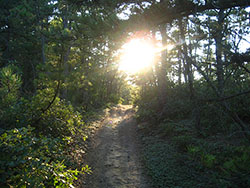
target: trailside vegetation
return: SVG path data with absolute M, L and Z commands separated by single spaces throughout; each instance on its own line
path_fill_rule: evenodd
M 86 129 L 88 118 L 98 109 L 120 103 L 134 105 L 137 109 L 137 119 L 142 142 L 143 160 L 154 187 L 250 187 L 250 93 L 249 2 L 245 0 L 238 1 L 224 0 L 129 0 L 41 0 L 37 1 L 17 0 L 1 0 L 0 5 L 0 174 L 0 187 L 74 187 L 79 174 L 92 173 L 88 165 L 75 159 L 74 153 L 81 143 L 87 139 Z M 162 51 L 156 55 L 154 63 L 149 69 L 129 77 L 129 83 L 125 72 L 118 71 L 119 49 L 132 35 L 149 39 L 163 47 Z
M 137 19 L 143 23 L 142 28 L 147 31 L 147 37 L 158 42 L 162 46 L 166 46 L 156 59 L 152 68 L 145 73 L 136 75 L 133 82 L 140 87 L 135 104 L 138 108 L 137 117 L 142 135 L 142 141 L 144 145 L 144 161 L 155 187 L 250 187 L 250 170 L 250 150 L 249 146 L 250 134 L 250 118 L 249 97 L 250 93 L 249 56 L 249 4 L 242 1 L 243 4 L 234 4 L 230 1 L 167 1 L 151 2 L 147 4 L 136 4 L 136 9 L 128 21 L 135 24 Z M 171 49 L 167 46 L 172 44 Z
M 86 141 L 87 135 L 85 131 L 87 118 L 91 116 L 96 109 L 122 102 L 121 93 L 125 86 L 124 75 L 118 73 L 118 68 L 113 59 L 115 58 L 114 52 L 116 35 L 112 34 L 111 19 L 118 22 L 115 12 L 107 7 L 109 11 L 90 2 L 78 3 L 74 1 L 61 0 L 57 1 L 46 0 L 38 1 L 15 0 L 11 1 L 4 0 L 0 2 L 0 134 L 0 187 L 72 187 L 80 174 L 91 173 L 90 167 L 83 161 L 79 164 L 74 158 L 74 154 L 79 146 L 77 144 Z

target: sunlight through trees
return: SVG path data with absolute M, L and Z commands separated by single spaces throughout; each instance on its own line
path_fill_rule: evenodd
M 0 150 L 2 154 L 0 158 L 0 187 L 73 187 L 84 182 L 76 178 L 78 174 L 87 174 L 92 171 L 84 162 L 83 152 L 73 152 L 86 149 L 84 145 L 88 135 L 87 129 L 100 109 L 109 108 L 116 104 L 133 104 L 137 111 L 135 117 L 138 124 L 145 125 L 138 134 L 146 137 L 144 141 L 145 162 L 155 187 L 193 187 L 198 184 L 202 187 L 250 187 L 250 159 L 249 155 L 250 127 L 250 55 L 249 2 L 245 0 L 238 1 L 224 0 L 170 0 L 126 0 L 41 0 L 37 1 L 17 0 L 1 0 L 0 5 Z M 169 165 L 177 169 L 175 173 L 187 172 L 186 163 L 189 168 L 194 181 L 182 174 L 180 176 L 167 170 Z M 174 156 L 188 156 L 185 160 L 181 157 L 176 161 L 166 153 L 165 148 Z M 154 163 L 153 158 L 156 158 L 160 165 Z M 207 172 L 207 179 L 203 174 Z M 178 162 L 185 164 L 181 166 Z

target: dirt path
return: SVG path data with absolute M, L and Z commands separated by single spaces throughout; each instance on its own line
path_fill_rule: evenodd
M 139 159 L 139 146 L 137 138 L 136 127 L 136 123 L 132 116 L 134 113 L 131 106 L 119 106 L 110 110 L 110 114 L 108 118 L 105 119 L 96 134 L 91 141 L 91 148 L 87 154 L 87 162 L 92 169 L 93 173 L 86 178 L 85 188 L 145 188 L 149 187 L 147 183 L 145 175 L 143 174 L 141 165 Z

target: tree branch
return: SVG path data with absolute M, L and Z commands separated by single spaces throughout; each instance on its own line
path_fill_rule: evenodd
M 59 92 L 60 86 L 61 81 L 58 81 L 57 87 L 54 95 L 53 98 L 49 103 L 46 108 L 42 109 L 41 110 L 41 114 L 45 113 L 52 105 L 54 102 Z M 36 126 L 37 122 L 38 124 L 42 118 L 42 116 L 41 116 L 35 120 L 34 121 L 31 125 L 32 126 Z
M 148 28 L 152 28 L 160 25 L 168 23 L 172 23 L 173 20 L 178 19 L 185 17 L 208 10 L 219 9 L 227 9 L 237 7 L 243 7 L 241 8 L 247 7 L 250 5 L 249 1 L 245 0 L 246 1 L 226 0 L 219 0 L 216 4 L 211 1 L 207 1 L 205 5 L 202 5 L 188 1 L 185 1 L 184 0 L 185 4 L 175 4 L 174 8 L 172 6 L 168 4 L 168 1 L 164 1 L 161 3 L 156 4 L 152 5 L 149 9 L 145 10 L 144 13 L 140 14 L 141 15 L 136 15 L 130 19 L 129 20 L 129 25 L 133 25 L 132 28 L 138 28 L 138 23 L 140 23 L 140 25 L 144 25 Z M 135 24 L 132 23 L 137 22 Z
M 225 97 L 214 99 L 216 98 L 212 99 L 202 100 L 205 102 L 220 102 L 234 98 L 239 96 L 244 95 L 250 94 L 250 90 L 246 91 L 233 95 Z

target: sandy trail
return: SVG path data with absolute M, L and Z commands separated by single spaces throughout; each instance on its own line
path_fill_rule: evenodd
M 91 140 L 91 149 L 87 153 L 86 159 L 93 172 L 92 175 L 87 176 L 84 188 L 145 188 L 149 187 L 147 183 L 145 175 L 143 174 L 142 167 L 139 160 L 139 146 L 137 138 L 136 127 L 136 123 L 132 116 L 134 113 L 131 106 L 126 106 L 122 105 L 124 106 L 119 106 L 112 109 L 109 116 L 102 124 L 96 134 Z

